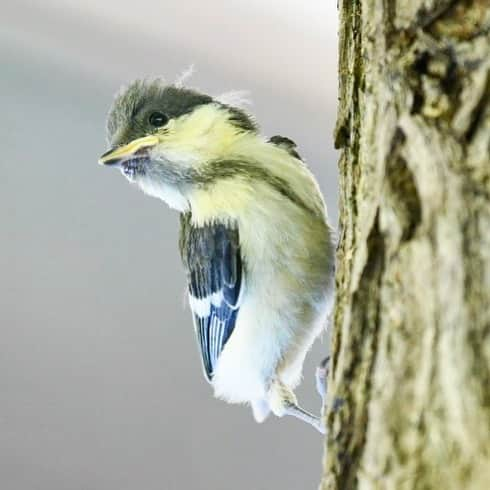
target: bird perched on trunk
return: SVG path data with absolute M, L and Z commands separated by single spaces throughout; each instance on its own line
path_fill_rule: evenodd
M 100 164 L 119 168 L 125 176 L 147 194 L 159 198 L 181 213 L 180 250 L 188 281 L 188 295 L 205 376 L 212 386 L 217 397 L 232 403 L 250 403 L 257 422 L 262 422 L 271 411 L 279 417 L 288 414 L 298 417 L 324 432 L 320 419 L 299 407 L 293 390 L 300 380 L 305 356 L 324 326 L 333 302 L 334 254 L 332 231 L 327 222 L 325 205 L 315 179 L 297 153 L 293 141 L 283 137 L 264 138 L 253 119 L 239 107 L 193 90 L 157 79 L 133 82 L 116 96 L 109 113 L 107 127 L 110 149 L 100 157 Z

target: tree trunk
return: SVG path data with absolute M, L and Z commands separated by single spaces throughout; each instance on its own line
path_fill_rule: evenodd
M 418 489 L 490 489 L 490 53 L 490 0 L 340 0 L 340 104 L 335 139 L 342 151 L 340 161 L 340 242 L 337 255 L 337 304 L 335 313 L 327 411 L 327 434 L 322 489 Z

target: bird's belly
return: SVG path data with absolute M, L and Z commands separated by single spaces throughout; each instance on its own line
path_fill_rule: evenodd
M 247 402 L 265 397 L 271 377 L 274 375 L 280 353 L 280 346 L 286 339 L 280 339 L 280 334 L 275 327 L 281 319 L 272 310 L 266 310 L 256 301 L 246 295 L 241 306 L 233 333 L 224 348 L 218 361 L 212 383 L 217 397 L 233 403 Z
M 325 323 L 327 297 L 332 295 L 333 267 L 333 248 L 329 230 L 324 220 L 284 200 L 266 200 L 267 194 L 265 190 L 255 202 L 251 202 L 235 216 L 239 226 L 241 252 L 245 263 L 245 291 L 237 317 L 235 327 L 217 362 L 212 383 L 216 396 L 233 403 L 247 402 L 265 398 L 271 382 L 275 376 L 284 377 L 291 388 L 299 381 L 305 355 Z
M 303 361 L 305 356 L 324 324 L 326 311 L 324 307 L 308 306 L 303 303 L 302 314 L 308 316 L 308 321 L 305 322 L 286 307 L 287 298 L 277 297 L 266 293 L 264 286 L 253 288 L 249 288 L 242 302 L 234 330 L 223 350 L 218 361 L 212 383 L 216 397 L 232 403 L 248 402 L 265 398 L 272 379 L 276 376 L 285 377 L 284 381 L 293 386 L 300 380 Z

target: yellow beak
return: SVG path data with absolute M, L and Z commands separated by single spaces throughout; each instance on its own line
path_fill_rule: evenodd
M 126 145 L 119 147 L 110 149 L 99 158 L 98 163 L 102 165 L 110 165 L 115 164 L 122 160 L 129 158 L 134 155 L 143 148 L 155 146 L 159 141 L 156 136 L 150 135 L 132 141 Z

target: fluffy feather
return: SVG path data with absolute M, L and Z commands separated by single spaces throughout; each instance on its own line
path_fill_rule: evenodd
M 223 104 L 226 105 L 243 109 L 247 109 L 252 103 L 250 98 L 250 94 L 248 91 L 240 90 L 235 90 L 226 92 L 214 97 L 214 99 Z
M 173 85 L 179 88 L 184 87 L 187 81 L 192 77 L 195 72 L 195 68 L 194 64 L 190 64 L 176 79 Z
M 299 382 L 305 355 L 323 328 L 333 303 L 334 285 L 334 254 L 333 233 L 327 222 L 325 206 L 315 179 L 297 153 L 295 144 L 287 138 L 276 136 L 268 140 L 261 136 L 252 119 L 241 108 L 246 100 L 242 93 L 236 92 L 213 98 L 188 89 L 151 83 L 135 82 L 115 103 L 110 118 L 111 144 L 121 144 L 149 134 L 159 139 L 147 152 L 144 169 L 130 178 L 147 193 L 164 200 L 171 206 L 185 213 L 192 229 L 228 227 L 236 229 L 239 236 L 239 262 L 243 264 L 242 285 L 238 299 L 236 288 L 221 283 L 219 288 L 209 287 L 203 274 L 217 258 L 226 264 L 227 260 L 210 250 L 184 247 L 184 263 L 190 274 L 190 304 L 194 314 L 205 367 L 217 396 L 231 402 L 251 403 L 256 420 L 262 421 L 271 410 L 281 417 L 296 401 L 292 390 Z M 148 116 L 151 110 L 164 111 L 169 120 L 163 128 L 148 127 Z M 197 260 L 200 273 L 194 276 L 192 262 Z M 304 413 L 297 406 L 296 415 L 305 420 Z M 228 301 L 229 288 L 235 296 Z

